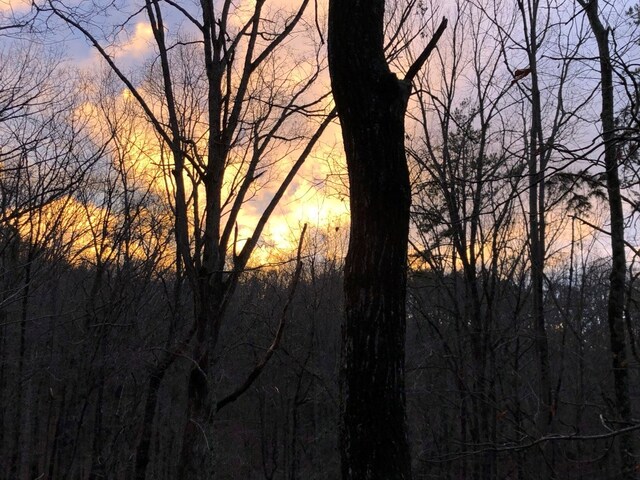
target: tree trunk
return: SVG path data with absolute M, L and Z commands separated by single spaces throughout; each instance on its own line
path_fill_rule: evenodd
M 404 144 L 404 120 L 411 80 L 400 80 L 390 71 L 385 58 L 383 44 L 384 1 L 331 0 L 329 10 L 329 63 L 333 93 L 341 123 L 350 184 L 351 231 L 344 278 L 345 310 L 342 351 L 340 444 L 343 479 L 411 479 L 411 463 L 407 435 L 405 404 L 405 312 L 407 247 L 411 193 Z
M 609 29 L 604 27 L 599 17 L 597 0 L 585 1 L 581 0 L 580 3 L 584 9 L 597 42 L 600 64 L 602 111 L 601 110 L 602 133 L 607 188 L 611 225 L 612 268 L 610 276 L 608 307 L 608 318 L 616 400 L 618 420 L 626 426 L 631 424 L 631 410 L 629 388 L 627 352 L 623 317 L 626 271 L 626 260 L 624 244 L 624 218 L 618 169 L 617 148 L 615 136 L 615 126 L 613 88 L 613 68 L 611 62 L 609 43 Z M 620 436 L 622 478 L 636 478 L 634 471 L 635 464 L 632 432 Z
M 162 381 L 168 367 L 173 362 L 164 362 L 150 374 L 148 384 L 142 424 L 140 438 L 136 451 L 135 470 L 135 480 L 145 480 L 150 457 L 149 453 L 158 397 Z
M 538 48 L 539 37 L 537 27 L 538 8 L 536 8 L 529 14 L 530 29 L 528 47 L 529 67 L 531 71 L 531 118 L 530 141 L 528 155 L 530 252 L 531 263 L 532 313 L 535 335 L 535 341 L 538 358 L 539 382 L 538 391 L 540 410 L 536 423 L 540 437 L 547 434 L 553 419 L 552 409 L 553 403 L 551 381 L 548 339 L 546 328 L 544 301 L 544 280 L 546 241 L 546 207 L 545 203 L 546 185 L 546 152 L 544 147 L 542 117 L 542 105 L 538 77 Z
M 193 356 L 193 362 L 189 367 L 190 371 L 188 379 L 187 398 L 187 416 L 183 434 L 183 441 L 178 468 L 179 478 L 191 479 L 196 480 L 213 478 L 212 418 L 215 408 L 215 404 L 212 394 L 210 382 L 209 350 L 214 348 L 217 342 L 210 333 L 211 327 L 207 322 L 216 318 L 209 309 L 197 314 L 196 343 Z

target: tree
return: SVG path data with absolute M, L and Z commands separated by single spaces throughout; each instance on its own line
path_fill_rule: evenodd
M 609 278 L 608 304 L 607 313 L 609 329 L 616 404 L 616 412 L 623 426 L 632 425 L 631 403 L 630 403 L 627 343 L 625 336 L 624 316 L 626 272 L 625 235 L 624 215 L 621 192 L 621 185 L 618 169 L 618 153 L 619 149 L 616 133 L 614 95 L 614 72 L 609 42 L 610 29 L 604 26 L 600 17 L 598 0 L 577 0 L 586 15 L 597 43 L 600 71 L 600 76 L 602 143 L 604 151 L 604 161 L 606 180 L 607 198 L 609 209 L 611 228 L 610 240 L 611 244 L 612 266 Z M 635 459 L 632 433 L 621 437 L 621 462 L 623 478 L 635 478 Z
M 495 40 L 496 26 L 481 12 L 484 6 L 458 1 L 449 13 L 451 27 L 443 39 L 448 53 L 432 60 L 431 69 L 440 73 L 420 76 L 412 116 L 411 142 L 407 152 L 413 162 L 414 193 L 412 243 L 415 266 L 412 273 L 410 309 L 441 349 L 445 374 L 425 386 L 422 374 L 426 362 L 411 354 L 411 385 L 418 390 L 456 392 L 445 397 L 456 406 L 452 415 L 421 394 L 415 408 L 439 427 L 431 433 L 436 444 L 455 438 L 460 445 L 492 443 L 502 433 L 497 406 L 504 402 L 499 372 L 510 359 L 501 352 L 504 344 L 514 345 L 518 330 L 518 300 L 511 309 L 506 298 L 520 292 L 511 286 L 528 258 L 522 252 L 526 243 L 516 232 L 523 224 L 515 214 L 522 185 L 523 162 L 511 153 L 520 138 L 507 133 L 513 127 L 512 102 L 508 97 L 510 80 L 502 70 L 502 50 Z M 487 451 L 472 457 L 462 458 L 447 466 L 463 478 L 485 479 L 500 478 L 503 473 L 495 452 Z M 422 462 L 437 455 L 434 449 L 420 453 Z M 501 28 L 508 32 L 515 23 L 501 22 Z M 432 408 L 441 412 L 432 415 Z M 434 465 L 432 476 L 438 472 Z
M 573 93 L 587 87 L 584 78 L 589 67 L 579 63 L 587 36 L 582 30 L 564 37 L 564 24 L 544 12 L 538 20 L 537 58 L 539 101 L 545 145 L 544 154 L 534 145 L 537 166 L 546 165 L 542 184 L 530 179 L 532 88 L 531 68 L 526 75 L 515 71 L 529 62 L 528 45 L 518 33 L 527 19 L 512 3 L 489 2 L 459 2 L 455 18 L 451 13 L 446 49 L 450 54 L 433 59 L 431 69 L 442 70 L 442 76 L 426 75 L 416 95 L 416 108 L 410 112 L 418 125 L 412 133 L 409 154 L 418 163 L 414 168 L 415 268 L 411 277 L 411 335 L 418 330 L 424 337 L 420 346 L 408 345 L 409 390 L 419 392 L 409 398 L 411 418 L 424 418 L 424 439 L 418 437 L 418 462 L 432 475 L 472 478 L 548 478 L 568 475 L 565 457 L 585 459 L 585 465 L 605 452 L 605 445 L 587 442 L 542 442 L 526 451 L 514 450 L 510 456 L 493 447 L 507 438 L 517 445 L 525 435 L 535 438 L 602 431 L 602 425 L 587 405 L 596 405 L 605 418 L 609 416 L 608 401 L 591 395 L 591 379 L 603 372 L 593 357 L 597 335 L 603 335 L 605 324 L 597 321 L 603 309 L 590 311 L 583 304 L 598 301 L 599 292 L 574 265 L 576 253 L 583 249 L 584 234 L 567 213 L 593 215 L 599 206 L 591 186 L 579 181 L 586 163 L 576 163 L 591 137 L 578 140 L 580 131 L 588 129 L 592 121 L 585 115 L 595 96 L 595 81 L 580 98 Z M 545 223 L 543 310 L 548 337 L 550 402 L 548 409 L 537 380 L 540 376 L 539 323 L 532 322 L 532 300 L 527 198 L 532 188 L 545 197 L 535 218 Z M 618 469 L 616 455 L 608 455 L 612 472 Z M 427 361 L 415 353 L 419 348 L 431 353 Z M 594 242 L 593 229 L 581 227 Z M 601 392 L 605 399 L 613 389 Z
M 289 11 L 268 11 L 263 0 L 249 7 L 227 0 L 220 5 L 213 0 L 186 7 L 178 3 L 147 0 L 114 28 L 127 31 L 142 16 L 152 35 L 155 59 L 143 82 L 126 73 L 111 54 L 109 38 L 102 38 L 97 24 L 116 10 L 94 3 L 95 15 L 89 22 L 85 11 L 50 1 L 39 6 L 84 36 L 127 88 L 158 137 L 159 150 L 170 177 L 168 181 L 175 223 L 176 272 L 185 277 L 193 307 L 193 325 L 180 325 L 180 336 L 149 372 L 144 416 L 135 461 L 136 478 L 145 479 L 158 394 L 165 374 L 177 358 L 186 359 L 187 401 L 178 472 L 179 478 L 209 478 L 213 470 L 212 418 L 217 410 L 211 375 L 226 309 L 270 215 L 334 115 L 327 108 L 326 93 L 314 91 L 315 83 L 324 68 L 316 44 L 311 37 L 310 48 L 304 54 L 291 52 L 287 44 L 294 36 L 308 41 L 315 30 L 302 20 L 310 0 Z M 238 225 L 244 204 L 267 184 L 269 168 L 282 157 L 289 160 L 289 170 L 274 188 L 253 229 L 240 237 Z
M 444 19 L 430 42 L 401 80 L 390 71 L 385 55 L 384 21 L 385 1 L 379 0 L 365 3 L 354 0 L 330 0 L 328 46 L 332 89 L 341 124 L 350 184 L 351 230 L 344 277 L 345 312 L 342 349 L 340 446 L 343 479 L 411 479 L 411 465 L 406 425 L 404 378 L 407 247 L 411 193 L 404 143 L 404 119 L 413 79 L 434 49 L 448 22 Z
M 0 347 L 0 387 L 11 392 L 2 400 L 13 400 L 15 411 L 0 418 L 3 432 L 2 450 L 9 445 L 12 449 L 3 465 L 8 469 L 4 474 L 17 478 L 25 478 L 35 471 L 38 461 L 29 447 L 37 442 L 38 406 L 37 392 L 42 384 L 33 380 L 33 352 L 31 341 L 38 332 L 39 300 L 46 284 L 51 280 L 51 272 L 63 268 L 70 259 L 68 228 L 71 224 L 65 208 L 73 204 L 73 198 L 104 151 L 104 146 L 90 137 L 86 122 L 75 114 L 80 102 L 68 93 L 78 86 L 77 79 L 66 70 L 61 59 L 46 50 L 38 52 L 29 43 L 16 40 L 0 49 L 0 61 L 4 66 L 0 75 L 0 260 Z M 17 339 L 16 343 L 5 341 L 11 336 Z

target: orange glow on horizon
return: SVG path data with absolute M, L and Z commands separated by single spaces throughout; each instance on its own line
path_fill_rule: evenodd
M 327 184 L 327 178 L 342 174 L 345 169 L 341 153 L 336 147 L 339 140 L 339 129 L 334 126 L 325 133 L 326 142 L 320 144 L 298 173 L 266 225 L 250 262 L 252 267 L 276 263 L 286 257 L 290 258 L 295 254 L 302 225 L 322 230 L 345 227 L 349 220 L 348 203 L 345 192 L 336 193 L 335 187 Z M 170 153 L 162 150 L 161 143 L 150 125 L 138 115 L 121 114 L 136 105 L 129 90 L 122 89 L 117 98 L 112 98 L 108 114 L 115 115 L 119 122 L 115 127 L 116 132 L 112 142 L 112 161 L 121 163 L 115 167 L 121 170 L 139 187 L 148 189 L 155 195 L 171 202 L 175 192 L 175 180 L 172 173 L 172 159 Z M 237 217 L 238 233 L 236 251 L 240 250 L 253 233 L 256 225 L 279 183 L 297 157 L 297 150 L 286 154 L 268 173 L 269 180 L 257 189 L 253 199 L 243 205 Z M 105 139 L 109 133 L 104 130 L 105 114 L 97 104 L 85 103 L 78 110 L 78 114 L 90 119 L 89 123 L 97 138 Z M 239 159 L 226 169 L 222 195 L 223 200 L 230 195 L 234 176 L 238 174 L 243 175 L 246 165 Z M 184 178 L 187 198 L 192 198 L 193 186 L 189 173 L 185 171 Z M 204 186 L 198 185 L 198 192 L 200 209 L 198 216 L 203 220 Z M 206 134 L 200 132 L 200 142 L 206 146 Z M 190 230 L 195 229 L 193 213 L 190 219 Z M 100 215 L 98 211 L 89 213 L 90 218 Z M 187 163 L 185 170 L 192 168 Z M 84 237 L 78 237 L 81 244 Z

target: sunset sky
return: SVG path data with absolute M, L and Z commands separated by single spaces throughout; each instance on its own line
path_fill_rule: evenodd
M 329 127 L 280 202 L 262 235 L 262 240 L 254 256 L 257 261 L 268 262 L 290 255 L 297 244 L 302 225 L 306 223 L 319 229 L 335 231 L 336 227 L 344 227 L 348 222 L 348 201 L 345 189 L 344 169 L 339 128 L 336 123 Z M 118 32 L 113 42 L 105 43 L 107 52 L 117 63 L 122 70 L 135 72 L 139 65 L 147 65 L 154 57 L 154 45 L 153 32 L 143 11 L 130 20 L 126 27 Z M 96 50 L 76 31 L 58 21 L 53 34 L 49 32 L 39 47 L 64 57 L 67 66 L 90 76 L 106 70 L 105 63 Z M 120 140 L 131 148 L 130 161 L 135 162 L 134 171 L 145 172 L 149 178 L 155 178 L 156 190 L 172 183 L 167 170 L 159 176 L 168 175 L 164 182 L 158 175 L 160 153 L 153 132 L 148 124 L 139 124 L 130 130 L 129 138 Z M 238 221 L 240 243 L 251 234 L 260 214 L 270 199 L 277 182 L 271 182 L 271 186 L 257 191 L 253 199 L 244 205 Z M 6 15 L 12 12 L 17 15 L 29 12 L 31 2 L 26 0 L 0 0 L 0 11 Z M 252 6 L 244 2 L 230 18 L 239 25 L 249 18 Z M 114 83 L 113 88 L 121 97 L 117 102 L 126 101 L 131 96 L 124 84 L 117 87 Z M 89 101 L 80 108 L 87 116 L 95 115 L 94 108 Z M 328 77 L 325 73 L 315 90 L 328 89 Z M 274 171 L 285 175 L 287 157 Z M 91 123 L 98 133 L 103 127 L 99 119 Z M 191 26 L 181 23 L 180 28 L 187 36 Z M 269 9 L 279 9 L 279 2 L 269 2 Z M 96 24 L 106 19 L 98 18 L 92 23 Z M 81 6 L 84 2 L 71 2 Z M 185 22 L 176 16 L 176 21 Z M 111 35 L 107 28 L 106 35 Z
M 262 235 L 261 245 L 256 252 L 256 259 L 265 262 L 271 261 L 274 253 L 277 258 L 291 254 L 297 243 L 302 224 L 307 223 L 322 230 L 334 231 L 337 226 L 344 232 L 348 223 L 348 202 L 345 170 L 339 126 L 336 122 L 327 129 L 320 142 L 302 168 L 280 203 Z M 134 14 L 123 29 L 110 27 L 101 33 L 115 41 L 105 43 L 107 52 L 125 72 L 135 72 L 141 66 L 147 66 L 154 57 L 154 44 L 153 33 L 145 13 Z M 106 70 L 105 64 L 98 53 L 78 32 L 59 22 L 51 22 L 55 29 L 42 38 L 37 47 L 63 55 L 69 67 L 90 76 Z M 168 171 L 160 168 L 158 146 L 149 126 L 140 124 L 133 129 L 133 136 L 121 140 L 130 146 L 134 171 L 143 172 L 157 183 L 156 189 L 162 189 L 171 184 Z M 240 243 L 250 235 L 262 210 L 270 199 L 277 182 L 273 182 L 267 188 L 257 191 L 252 200 L 244 205 L 238 221 Z M 0 11 L 6 15 L 12 12 L 18 15 L 29 11 L 31 4 L 30 0 L 0 0 Z M 252 3 L 243 2 L 230 18 L 239 26 L 250 17 Z M 290 0 L 268 1 L 270 12 L 292 5 Z M 130 94 L 124 85 L 116 85 L 118 80 L 112 87 L 119 97 L 119 101 L 126 100 Z M 328 89 L 328 76 L 325 71 L 317 87 Z M 181 31 L 188 35 L 191 27 L 183 19 L 179 19 Z M 130 12 L 121 11 L 122 18 L 134 11 L 134 3 L 124 2 Z M 283 163 L 276 168 L 275 172 L 286 173 L 287 157 Z M 442 12 L 454 2 L 438 2 Z M 166 20 L 172 27 L 177 26 L 177 16 Z M 325 12 L 321 1 L 319 16 L 321 23 Z M 98 17 L 94 21 L 97 27 L 107 18 Z M 91 113 L 92 106 L 86 103 L 82 108 Z M 512 68 L 522 65 L 514 58 Z M 83 5 L 88 2 L 76 1 L 72 5 Z M 112 24 L 118 24 L 114 18 L 108 18 Z M 501 81 L 508 83 L 510 78 L 504 77 Z M 564 243 L 571 238 L 565 234 Z M 437 81 L 437 77 L 432 79 L 434 86 Z M 101 129 L 99 121 L 95 129 Z

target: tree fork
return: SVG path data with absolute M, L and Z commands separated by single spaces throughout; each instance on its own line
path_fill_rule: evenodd
M 444 18 L 433 38 L 401 81 L 390 71 L 384 52 L 384 1 L 330 0 L 328 47 L 332 88 L 340 119 L 349 175 L 351 222 L 349 248 L 345 263 L 344 289 L 345 301 L 341 373 L 341 409 L 340 442 L 342 479 L 411 479 L 411 463 L 407 434 L 404 384 L 406 269 L 411 191 L 404 145 L 404 119 L 412 81 L 435 47 L 447 24 Z

